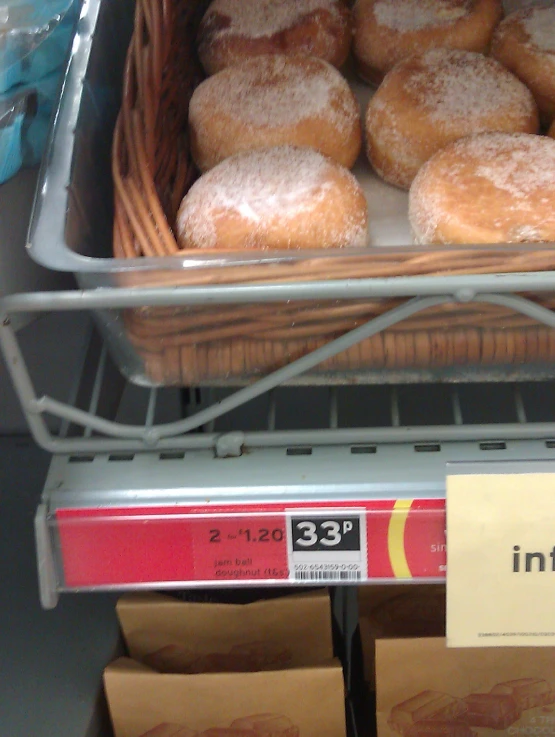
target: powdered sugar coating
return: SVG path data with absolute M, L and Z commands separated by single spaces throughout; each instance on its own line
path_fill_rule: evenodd
M 555 142 L 543 137 L 522 135 L 507 136 L 499 134 L 491 134 L 486 136 L 476 137 L 460 144 L 459 149 L 466 155 L 479 162 L 475 175 L 485 178 L 497 188 L 506 191 L 514 198 L 523 200 L 537 197 L 541 200 L 543 194 L 550 191 L 555 198 Z
M 474 234 L 478 242 L 532 242 L 549 241 L 555 239 L 555 141 L 545 137 L 523 134 L 484 133 L 457 141 L 436 154 L 419 172 L 412 185 L 409 200 L 409 215 L 416 241 L 422 244 L 453 242 L 445 238 L 445 233 L 463 233 Z M 482 205 L 476 208 L 476 200 Z
M 555 53 L 555 6 L 549 6 L 543 7 L 532 8 L 522 13 L 522 21 L 524 28 L 530 39 L 530 43 L 538 50 L 546 52 Z
M 413 31 L 455 23 L 470 12 L 472 8 L 472 0 L 378 0 L 374 5 L 374 15 L 378 25 L 402 32 Z
M 208 173 L 192 187 L 180 216 L 189 215 L 197 207 L 214 211 L 226 209 L 234 211 L 255 224 L 260 223 L 267 213 L 272 214 L 279 213 L 285 218 L 294 217 L 306 207 L 306 198 L 316 196 L 325 184 L 328 162 L 320 155 L 309 156 L 304 150 L 285 147 L 281 147 L 232 157 Z M 209 247 L 216 245 L 211 241 L 205 245 Z
M 434 121 L 447 124 L 463 117 L 466 121 L 468 133 L 484 131 L 484 124 L 491 124 L 491 118 L 506 112 L 518 116 L 527 116 L 535 109 L 532 95 L 520 81 L 499 63 L 478 53 L 457 50 L 433 49 L 420 56 L 420 63 L 408 77 L 404 86 L 415 104 L 426 109 Z
M 241 247 L 264 248 L 268 233 L 279 227 L 282 240 L 280 248 L 301 247 L 303 235 L 312 236 L 315 229 L 323 232 L 321 247 L 363 246 L 367 243 L 367 216 L 366 205 L 358 183 L 351 173 L 313 150 L 288 146 L 282 146 L 235 155 L 224 161 L 204 175 L 193 185 L 183 201 L 177 219 L 177 229 L 180 242 L 188 247 L 209 248 L 225 248 L 228 244 L 221 242 L 221 232 L 237 223 L 247 230 Z M 335 199 L 340 200 L 342 191 L 364 203 L 362 208 L 344 212 L 339 219 L 331 220 L 327 230 L 317 210 L 325 202 L 333 206 Z M 288 238 L 288 223 L 294 224 L 295 242 Z
M 268 55 L 249 60 L 235 67 L 229 68 L 205 81 L 195 92 L 191 101 L 190 114 L 196 117 L 211 116 L 216 108 L 224 109 L 227 116 L 239 119 L 248 127 L 258 128 L 265 127 L 273 128 L 298 124 L 302 120 L 321 117 L 331 121 L 344 134 L 358 121 L 359 113 L 357 104 L 346 81 L 335 68 L 323 60 L 315 58 L 306 59 L 279 55 Z
M 226 16 L 229 20 L 228 26 L 219 28 L 217 35 L 221 37 L 228 35 L 237 35 L 249 38 L 258 38 L 271 36 L 293 27 L 305 16 L 323 9 L 329 12 L 335 17 L 339 16 L 335 0 L 213 0 L 204 17 L 203 22 L 209 21 L 212 15 Z

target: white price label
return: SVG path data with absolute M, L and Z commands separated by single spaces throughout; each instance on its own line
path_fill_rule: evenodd
M 291 579 L 295 581 L 330 583 L 363 581 L 367 578 L 367 551 L 366 514 L 364 510 L 355 509 L 339 510 L 297 510 L 287 510 L 288 561 Z

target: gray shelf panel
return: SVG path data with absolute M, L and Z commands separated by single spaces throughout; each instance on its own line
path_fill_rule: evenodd
M 50 513 L 60 508 L 161 505 L 166 504 L 244 504 L 295 501 L 333 501 L 412 498 L 443 499 L 445 495 L 446 464 L 459 462 L 555 461 L 555 442 L 542 440 L 522 440 L 500 441 L 385 444 L 314 447 L 300 446 L 301 454 L 296 449 L 251 447 L 238 458 L 217 458 L 211 450 L 188 451 L 182 454 L 99 454 L 87 457 L 55 456 L 52 462 L 45 486 L 45 497 Z
M 38 392 L 10 322 L 10 316 L 25 311 L 71 311 L 124 306 L 186 304 L 192 300 L 209 300 L 209 288 L 191 292 L 185 288 L 151 290 L 109 289 L 51 294 L 26 294 L 0 300 L 0 342 L 10 374 L 25 410 L 30 429 L 40 446 L 53 453 L 121 451 L 128 452 L 213 447 L 220 456 L 222 449 L 216 436 L 194 437 L 194 432 L 202 428 L 210 431 L 221 418 L 280 389 L 326 359 L 428 307 L 452 302 L 453 296 L 422 297 L 413 299 L 366 323 L 308 354 L 209 405 L 199 406 L 196 412 L 176 420 L 165 422 L 157 420 L 158 389 L 148 391 L 145 415 L 137 424 L 114 422 L 113 416 L 102 416 L 99 401 L 108 383 L 107 376 L 114 376 L 106 346 L 100 348 L 95 373 L 89 355 L 85 364 L 85 373 L 91 374 L 91 390 L 88 403 L 77 404 Z M 329 387 L 329 412 L 320 406 L 308 412 L 297 406 L 293 414 L 322 424 L 329 418 L 328 432 L 313 442 L 332 444 L 355 442 L 340 432 L 341 427 L 350 424 L 336 407 L 339 395 Z M 551 327 L 555 326 L 553 313 L 527 299 L 503 294 L 471 294 L 466 292 L 455 297 L 463 301 L 473 300 L 504 306 Z M 404 431 L 401 424 L 407 421 L 397 408 L 399 390 L 392 388 L 391 424 L 398 432 L 379 436 L 381 441 L 411 442 L 416 434 Z M 540 437 L 544 433 L 555 436 L 555 424 L 538 429 L 527 423 L 528 418 L 520 397 L 516 396 L 508 401 L 517 408 L 516 422 L 526 426 L 521 437 Z M 272 445 L 288 442 L 275 433 L 284 418 L 270 405 L 266 430 L 274 434 Z M 437 437 L 441 439 L 488 439 L 492 433 L 483 427 L 470 434 L 464 430 Z M 80 432 L 53 434 L 44 421 L 49 416 L 62 420 L 65 425 L 72 423 Z M 454 427 L 468 421 L 455 390 L 450 400 Z M 502 433 L 511 438 L 521 438 L 520 430 L 505 428 Z M 426 408 L 419 412 L 413 406 L 412 415 L 426 417 L 425 424 L 430 426 Z M 508 380 L 516 376 L 510 367 L 504 367 L 503 379 Z M 230 452 L 236 454 L 240 438 L 236 438 Z M 410 390 L 416 398 L 422 390 L 413 386 Z M 486 425 L 490 420 L 483 420 L 479 424 Z M 305 442 L 298 436 L 294 442 Z M 368 427 L 367 421 L 358 426 Z M 260 435 L 255 441 L 262 443 Z

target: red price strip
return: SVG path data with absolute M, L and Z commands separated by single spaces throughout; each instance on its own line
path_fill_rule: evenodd
M 190 505 L 61 509 L 56 511 L 53 542 L 59 549 L 64 585 L 68 588 L 100 587 L 124 585 L 198 582 L 284 580 L 323 582 L 354 579 L 433 578 L 445 575 L 445 512 L 443 500 L 368 500 L 362 503 L 280 504 L 198 506 Z M 330 553 L 347 553 L 357 560 L 334 560 Z M 359 559 L 366 546 L 366 560 Z

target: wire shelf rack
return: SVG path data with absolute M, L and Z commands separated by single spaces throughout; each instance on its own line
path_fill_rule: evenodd
M 38 396 L 10 321 L 10 314 L 28 311 L 73 310 L 159 304 L 190 303 L 190 290 L 147 290 L 103 289 L 82 292 L 24 295 L 5 298 L 0 304 L 0 341 L 8 367 L 34 437 L 40 446 L 53 453 L 137 452 L 213 448 L 218 456 L 239 454 L 244 446 L 327 445 L 385 442 L 415 442 L 465 440 L 488 441 L 494 439 L 538 438 L 555 436 L 555 425 L 548 416 L 536 422 L 537 412 L 525 404 L 530 401 L 517 385 L 503 403 L 512 407 L 511 411 L 476 422 L 466 406 L 465 389 L 455 386 L 438 395 L 419 416 L 421 420 L 415 428 L 399 403 L 401 394 L 397 387 L 365 389 L 367 398 L 375 394 L 382 420 L 372 420 L 372 411 L 362 420 L 348 422 L 349 387 L 324 388 L 323 403 L 317 409 L 318 420 L 315 425 L 301 429 L 276 424 L 280 387 L 325 359 L 429 306 L 452 300 L 452 296 L 417 297 L 246 387 L 230 391 L 193 390 L 184 415 L 170 422 L 157 422 L 157 408 L 164 390 L 146 388 L 143 394 L 144 414 L 136 423 L 119 422 L 103 410 L 104 396 L 122 391 L 123 383 L 110 361 L 106 345 L 99 344 L 95 353 L 85 356 L 83 371 L 88 389 L 80 381 L 69 400 L 64 401 L 46 394 Z M 526 299 L 506 294 L 466 294 L 458 297 L 504 305 L 555 328 L 555 314 Z M 252 406 L 262 398 L 265 418 L 252 431 L 233 426 L 224 420 L 245 405 Z M 48 415 L 62 421 L 60 432 L 53 433 L 45 419 Z M 506 385 L 500 383 L 487 398 L 488 403 L 496 393 L 507 393 Z M 433 416 L 438 401 L 442 419 L 438 424 Z M 389 409 L 387 418 L 383 415 L 384 395 Z M 412 395 L 424 391 L 408 389 Z M 500 426 L 499 417 L 508 418 Z M 113 410 L 113 401 L 106 404 Z M 351 399 L 351 406 L 359 401 Z
M 547 381 L 490 383 L 398 385 L 288 386 L 286 382 L 330 355 L 439 300 L 448 301 L 452 296 L 418 297 L 249 386 L 238 389 L 194 387 L 182 389 L 139 387 L 126 382 L 112 363 L 108 349 L 93 328 L 73 386 L 62 396 L 39 392 L 10 320 L 11 313 L 87 310 L 145 304 L 169 304 L 192 299 L 187 290 L 107 290 L 11 296 L 0 302 L 0 345 L 35 440 L 54 455 L 36 519 L 36 533 L 41 600 L 46 607 L 54 606 L 61 591 L 234 585 L 239 586 L 385 581 L 442 580 L 445 575 L 445 482 L 449 464 L 552 462 L 555 458 L 555 383 Z M 354 561 L 324 561 L 324 568 L 299 565 L 291 551 L 295 520 L 302 516 L 317 526 L 323 519 L 360 532 Z M 554 328 L 555 315 L 523 298 L 496 294 L 464 296 L 504 304 Z M 256 557 L 248 546 L 270 538 L 276 544 L 274 556 Z M 209 544 L 216 530 L 222 544 L 215 559 Z M 237 563 L 240 539 L 246 546 L 241 564 Z M 58 346 L 53 346 L 54 356 L 47 360 L 63 360 Z

